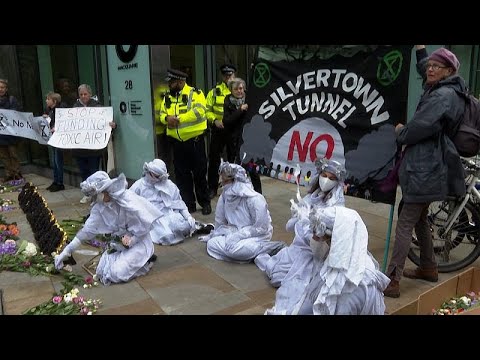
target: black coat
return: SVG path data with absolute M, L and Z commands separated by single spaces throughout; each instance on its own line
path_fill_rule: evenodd
M 447 135 L 449 129 L 457 124 L 464 112 L 465 102 L 454 90 L 466 91 L 465 81 L 459 75 L 454 75 L 437 83 L 433 86 L 426 89 L 420 100 L 412 120 L 397 132 L 397 141 L 399 145 L 407 145 L 405 150 L 404 157 L 399 170 L 399 178 L 403 199 L 407 203 L 424 203 L 446 199 L 446 195 L 461 196 L 465 194 L 464 172 L 459 155 L 453 143 Z
M 233 140 L 235 147 L 236 161 L 241 160 L 237 157 L 239 157 L 239 145 L 243 127 L 247 120 L 246 116 L 247 112 L 236 108 L 236 106 L 229 99 L 234 95 L 230 94 L 225 98 L 224 104 L 224 108 L 223 121 L 225 132 L 230 135 Z

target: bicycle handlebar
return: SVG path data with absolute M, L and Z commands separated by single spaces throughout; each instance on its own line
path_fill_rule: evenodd
M 477 165 L 474 160 L 461 158 L 462 164 L 463 165 L 465 170 L 469 170 L 474 172 L 479 171 L 480 171 L 480 166 Z

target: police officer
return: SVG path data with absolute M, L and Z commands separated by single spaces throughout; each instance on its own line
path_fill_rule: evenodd
M 154 93 L 155 126 L 157 147 L 157 158 L 158 158 L 164 161 L 167 167 L 167 171 L 169 172 L 169 179 L 175 183 L 176 182 L 174 174 L 173 157 L 173 145 L 171 144 L 173 140 L 172 138 L 167 136 L 166 131 L 166 125 L 163 124 L 160 119 L 161 111 L 161 106 L 167 92 L 168 92 L 169 88 L 166 83 L 162 83 L 155 88 Z
M 220 67 L 222 75 L 223 81 L 210 90 L 206 98 L 207 107 L 206 116 L 211 128 L 211 141 L 209 151 L 208 185 L 209 187 L 209 198 L 211 199 L 215 197 L 217 193 L 219 177 L 218 170 L 220 163 L 220 158 L 224 148 L 226 147 L 227 153 L 227 162 L 234 163 L 235 157 L 235 142 L 231 134 L 224 130 L 223 117 L 224 105 L 225 97 L 231 93 L 228 86 L 228 81 L 235 77 L 236 68 L 230 64 L 225 64 Z
M 178 70 L 168 69 L 166 81 L 168 81 L 169 91 L 165 96 L 160 107 L 160 122 L 167 126 L 166 134 L 173 139 L 173 148 L 176 183 L 180 191 L 181 196 L 191 213 L 196 212 L 196 201 L 202 208 L 202 214 L 207 215 L 211 213 L 211 208 L 206 177 L 207 169 L 207 161 L 205 150 L 204 134 L 207 127 L 207 121 L 205 116 L 206 102 L 203 92 L 186 84 L 187 74 Z

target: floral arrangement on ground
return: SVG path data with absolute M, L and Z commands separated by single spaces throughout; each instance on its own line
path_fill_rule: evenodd
M 440 308 L 436 309 L 432 309 L 432 315 L 456 315 L 468 310 L 475 308 L 480 306 L 480 292 L 476 293 L 477 292 L 472 291 L 461 297 L 454 297 L 443 303 Z
M 13 206 L 14 202 L 15 201 L 7 199 L 1 198 L 0 199 L 0 212 L 5 212 L 10 211 L 15 209 L 16 207 Z
M 5 182 L 0 185 L 0 194 L 4 193 L 20 191 L 21 189 L 21 185 L 22 187 L 25 182 L 24 178 L 19 180 L 12 180 Z
M 84 278 L 82 276 L 67 272 L 64 272 L 64 280 L 62 283 L 63 288 L 59 292 L 54 294 L 50 299 L 34 307 L 28 309 L 23 312 L 22 315 L 93 315 L 98 309 L 102 302 L 98 299 L 90 299 L 80 295 L 77 286 L 82 286 L 84 289 L 99 285 L 98 284 L 96 276 L 88 276 Z
M 98 299 L 88 299 L 80 295 L 78 288 L 73 288 L 69 291 L 54 295 L 51 299 L 39 305 L 28 309 L 21 314 L 25 315 L 93 315 L 99 308 L 102 302 Z
M 59 272 L 55 270 L 52 257 L 38 252 L 36 245 L 25 240 L 19 240 L 20 231 L 15 223 L 8 224 L 0 214 L 0 272 L 4 270 L 7 271 L 26 272 L 33 276 L 38 275 L 47 275 Z

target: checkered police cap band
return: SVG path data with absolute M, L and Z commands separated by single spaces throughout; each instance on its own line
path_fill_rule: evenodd
M 236 68 L 232 65 L 228 64 L 225 64 L 220 67 L 222 74 L 229 75 L 236 72 Z
M 166 81 L 175 80 L 181 80 L 185 81 L 187 79 L 188 75 L 185 73 L 181 71 L 172 69 L 168 69 L 167 71 L 167 75 L 165 79 Z

